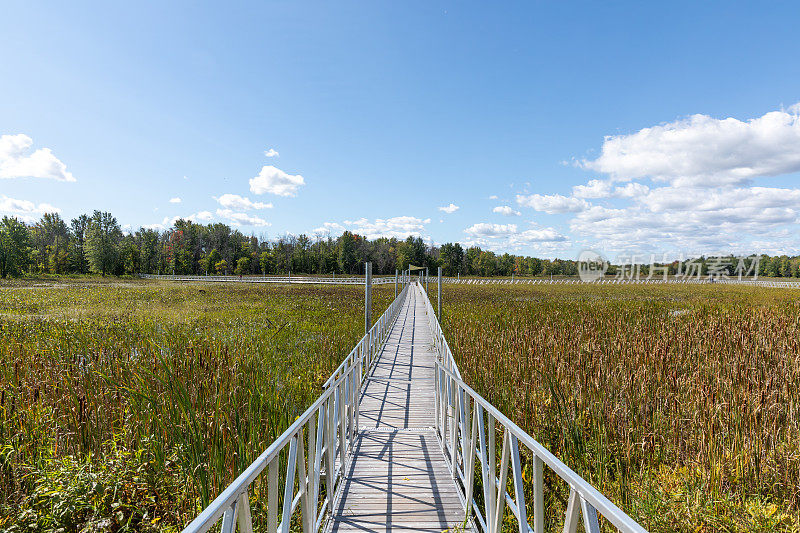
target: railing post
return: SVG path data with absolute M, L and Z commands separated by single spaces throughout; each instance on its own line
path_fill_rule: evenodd
M 395 275 L 395 292 L 394 290 L 395 299 L 397 298 L 398 284 L 398 271 L 396 268 Z
M 370 262 L 366 262 L 365 265 L 365 335 L 368 334 L 371 328 L 371 312 L 372 296 L 371 292 L 372 288 L 372 266 Z
M 537 454 L 534 457 L 533 469 L 534 485 L 534 533 L 544 533 L 544 506 L 543 483 L 543 461 Z

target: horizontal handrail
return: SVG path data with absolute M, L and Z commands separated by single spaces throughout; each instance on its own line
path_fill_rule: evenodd
M 615 278 L 611 279 L 583 280 L 577 278 L 563 279 L 518 278 L 512 279 L 462 278 L 442 277 L 442 283 L 477 285 L 502 285 L 521 284 L 544 285 L 623 285 L 676 284 L 680 285 L 687 284 L 706 284 L 711 285 L 718 284 L 756 286 L 760 287 L 800 289 L 800 282 L 791 281 L 745 280 L 719 278 L 697 277 L 673 279 L 653 278 L 629 279 L 621 279 Z
M 324 522 L 324 516 L 331 511 L 334 496 L 341 486 L 344 471 L 349 463 L 352 447 L 359 428 L 359 396 L 360 390 L 407 297 L 408 284 L 400 293 L 325 383 L 323 392 L 307 410 L 302 414 L 252 463 L 184 529 L 183 533 L 205 533 L 222 518 L 222 533 L 232 533 L 238 524 L 240 532 L 253 531 L 249 499 L 249 487 L 264 470 L 268 468 L 267 510 L 267 532 L 272 533 L 288 533 L 290 521 L 297 507 L 301 506 L 303 531 L 309 533 L 318 531 Z M 280 523 L 278 521 L 278 487 L 280 460 L 282 451 L 286 451 L 285 476 L 282 490 L 283 500 Z M 325 496 L 320 502 L 321 482 L 325 479 Z M 295 495 L 295 482 L 299 488 Z
M 148 279 L 174 281 L 222 282 L 259 283 L 304 284 L 340 284 L 361 285 L 365 285 L 365 278 L 361 277 L 330 277 L 308 276 L 221 276 L 213 275 L 208 276 L 192 275 L 167 275 L 139 274 L 138 276 L 143 279 Z M 372 279 L 372 284 L 387 284 L 396 282 L 394 277 L 380 277 Z
M 436 433 L 452 475 L 459 489 L 466 511 L 466 519 L 474 518 L 475 525 L 485 533 L 498 533 L 502 524 L 502 516 L 507 506 L 519 523 L 521 533 L 544 533 L 543 466 L 547 466 L 569 485 L 570 493 L 563 531 L 575 532 L 578 525 L 578 517 L 582 514 L 586 532 L 600 531 L 597 511 L 620 531 L 627 533 L 640 533 L 646 531 L 613 503 L 464 382 L 426 292 L 422 290 L 437 352 L 435 376 L 435 415 Z M 519 443 L 530 451 L 533 460 L 534 506 L 533 527 L 528 522 Z M 478 509 L 478 502 L 473 493 L 476 457 L 479 465 L 478 472 L 483 482 L 483 510 Z M 495 424 L 499 424 L 503 432 L 502 456 L 499 471 L 496 478 Z M 506 484 L 513 480 L 514 496 L 506 492 Z

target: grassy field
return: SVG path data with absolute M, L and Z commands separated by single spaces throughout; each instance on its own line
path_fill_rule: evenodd
M 715 286 L 445 286 L 443 327 L 466 381 L 650 531 L 800 531 L 800 291 Z M 558 508 L 567 488 L 552 485 L 548 500 Z M 435 306 L 435 289 L 431 285 L 431 298 Z
M 196 284 L 88 279 L 5 282 L 0 288 L 0 531 L 171 531 L 182 527 L 291 423 L 318 396 L 323 382 L 363 334 L 363 287 Z M 393 285 L 374 288 L 373 315 L 377 319 L 393 298 Z

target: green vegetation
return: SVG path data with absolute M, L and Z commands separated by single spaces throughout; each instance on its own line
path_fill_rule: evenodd
M 187 523 L 293 421 L 320 393 L 323 382 L 363 334 L 363 286 L 274 286 L 156 283 L 140 281 L 113 282 L 91 278 L 61 281 L 13 281 L 0 284 L 0 530 L 10 532 L 175 531 Z M 374 288 L 373 315 L 376 320 L 393 298 L 393 286 Z
M 443 328 L 466 381 L 501 410 L 650 531 L 800 531 L 800 295 L 797 291 L 727 286 L 445 286 Z M 556 511 L 562 511 L 568 488 L 546 478 L 548 504 Z

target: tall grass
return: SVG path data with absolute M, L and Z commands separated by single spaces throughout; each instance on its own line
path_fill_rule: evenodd
M 797 531 L 800 527 L 800 296 L 796 292 L 738 287 L 723 287 L 445 286 L 443 328 L 467 382 L 650 531 Z
M 103 530 L 171 530 L 183 526 L 271 443 L 320 393 L 322 383 L 363 333 L 363 288 L 335 286 L 186 285 L 131 282 L 0 287 L 0 503 L 0 529 L 78 531 L 89 526 Z M 375 288 L 372 314 L 377 318 L 394 296 L 391 288 Z

